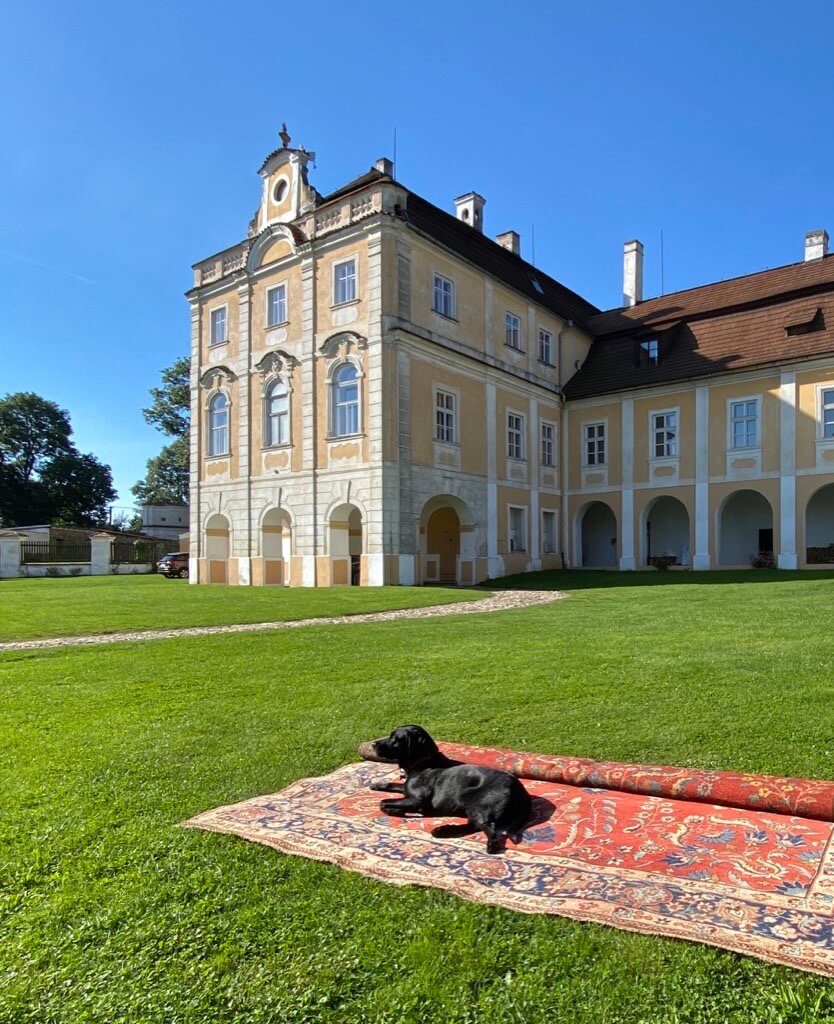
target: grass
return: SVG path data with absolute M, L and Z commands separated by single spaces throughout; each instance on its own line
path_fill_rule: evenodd
M 832 583 L 829 576 L 734 574 L 717 586 L 714 577 L 668 573 L 625 577 L 602 574 L 557 575 L 571 599 L 547 606 L 487 615 L 116 645 L 0 655 L 0 1021 L 24 1024 L 202 1024 L 206 1022 L 306 1024 L 671 1024 L 834 1021 L 834 982 L 698 945 L 472 904 L 440 891 L 396 887 L 225 836 L 177 829 L 177 823 L 202 809 L 279 789 L 298 777 L 325 773 L 354 756 L 357 743 L 407 721 L 419 721 L 441 738 L 599 757 L 832 777 L 834 657 L 829 628 Z
M 0 641 L 198 626 L 291 620 L 330 615 L 355 614 L 446 603 L 483 597 L 483 593 L 435 587 L 336 588 L 332 589 L 205 586 L 190 586 L 186 581 L 170 580 L 156 574 L 146 575 L 0 580 Z

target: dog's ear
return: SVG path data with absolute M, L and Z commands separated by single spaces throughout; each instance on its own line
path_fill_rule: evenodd
M 407 726 L 407 752 L 410 759 L 416 760 L 430 755 L 437 750 L 436 744 L 426 730 L 417 725 Z

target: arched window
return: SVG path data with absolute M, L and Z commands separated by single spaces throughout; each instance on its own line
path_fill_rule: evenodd
M 282 379 L 278 378 L 269 385 L 265 395 L 265 428 L 264 435 L 266 447 L 272 446 L 285 445 L 290 444 L 290 427 L 289 394 L 286 384 Z
M 345 362 L 338 367 L 332 378 L 332 436 L 346 436 L 360 433 L 359 396 L 359 373 L 357 368 L 352 362 Z
M 228 400 L 224 394 L 219 393 L 210 400 L 208 412 L 208 456 L 227 454 L 229 450 L 228 409 Z

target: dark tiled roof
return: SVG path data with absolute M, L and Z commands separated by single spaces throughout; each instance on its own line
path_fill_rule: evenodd
M 486 272 L 523 294 L 536 303 L 546 306 L 563 319 L 570 319 L 587 331 L 590 318 L 599 312 L 598 308 L 520 257 L 499 245 L 489 237 L 435 206 L 413 192 L 408 192 L 406 214 L 407 223 Z M 541 291 L 536 288 L 534 281 L 539 283 Z
M 608 311 L 590 319 L 590 328 L 596 336 L 584 365 L 566 385 L 565 394 L 570 399 L 709 376 L 746 368 L 834 354 L 834 256 L 791 265 L 648 300 L 631 308 Z M 639 342 L 650 337 L 658 338 L 661 358 L 656 366 L 639 365 Z
M 391 181 L 391 178 L 375 168 L 371 168 L 368 172 L 354 179 L 327 195 L 320 198 L 317 204 L 317 208 L 362 188 L 377 181 L 384 180 Z

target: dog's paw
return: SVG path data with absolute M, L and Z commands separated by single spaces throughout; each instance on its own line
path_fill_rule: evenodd
M 387 782 L 378 781 L 376 782 L 372 782 L 369 786 L 370 790 L 380 792 L 384 792 L 388 791 L 389 783 Z

